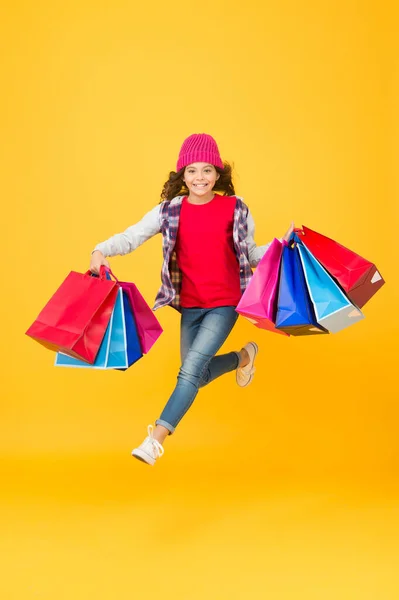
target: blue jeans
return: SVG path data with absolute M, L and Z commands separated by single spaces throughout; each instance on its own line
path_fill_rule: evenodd
M 215 356 L 227 338 L 237 320 L 238 316 L 234 306 L 224 306 L 210 309 L 194 308 L 182 309 L 181 326 L 181 365 L 178 375 L 177 384 L 162 413 L 156 424 L 163 426 L 173 433 L 177 425 L 193 403 L 199 389 L 225 373 L 235 370 L 239 363 L 239 354 L 236 352 Z

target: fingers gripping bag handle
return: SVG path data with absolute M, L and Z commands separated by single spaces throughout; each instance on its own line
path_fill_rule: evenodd
M 109 280 L 114 279 L 116 283 L 119 283 L 119 281 L 113 273 L 110 268 L 106 267 L 105 265 L 101 265 L 99 274 L 94 273 L 90 271 L 90 270 L 86 272 L 86 275 L 88 275 L 92 277 L 97 277 L 102 280 Z

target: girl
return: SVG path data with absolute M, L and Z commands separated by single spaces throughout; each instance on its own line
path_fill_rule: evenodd
M 110 266 L 105 257 L 128 254 L 160 231 L 163 237 L 163 249 L 162 284 L 155 301 L 154 310 L 169 304 L 181 313 L 181 363 L 176 386 L 154 428 L 148 425 L 148 435 L 140 446 L 131 452 L 134 457 L 152 466 L 164 454 L 163 441 L 172 433 L 195 399 L 199 388 L 228 372 L 236 370 L 236 383 L 243 388 L 253 380 L 254 363 L 259 347 L 253 342 L 249 342 L 240 351 L 215 356 L 231 331 L 238 317 L 235 309 L 252 275 L 252 270 L 259 262 L 270 244 L 258 248 L 254 241 L 254 221 L 242 198 L 235 195 L 230 165 L 221 159 L 216 141 L 208 134 L 193 134 L 184 141 L 178 157 L 176 172 L 171 172 L 161 194 L 162 202 L 143 217 L 139 223 L 97 245 L 92 254 L 90 270 L 98 274 L 101 265 Z M 287 242 L 293 228 L 292 223 L 284 238 Z

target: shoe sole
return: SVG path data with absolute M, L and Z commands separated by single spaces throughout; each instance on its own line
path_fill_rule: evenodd
M 145 454 L 139 450 L 133 450 L 131 454 L 132 454 L 132 456 L 144 463 L 149 465 L 152 466 L 155 464 L 155 460 L 154 460 L 150 458 Z
M 254 342 L 249 342 L 249 344 L 253 346 L 255 351 L 252 362 L 252 366 L 253 366 L 259 349 L 258 348 L 257 344 Z M 236 380 L 239 387 L 246 387 L 252 382 L 254 375 L 255 374 L 252 374 L 247 382 L 243 385 L 241 385 L 239 384 L 237 378 Z

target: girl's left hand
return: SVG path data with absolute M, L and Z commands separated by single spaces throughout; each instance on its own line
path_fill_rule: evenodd
M 294 222 L 291 222 L 291 224 L 289 228 L 283 237 L 283 239 L 287 242 L 288 242 L 290 237 L 293 232 L 295 227 Z

